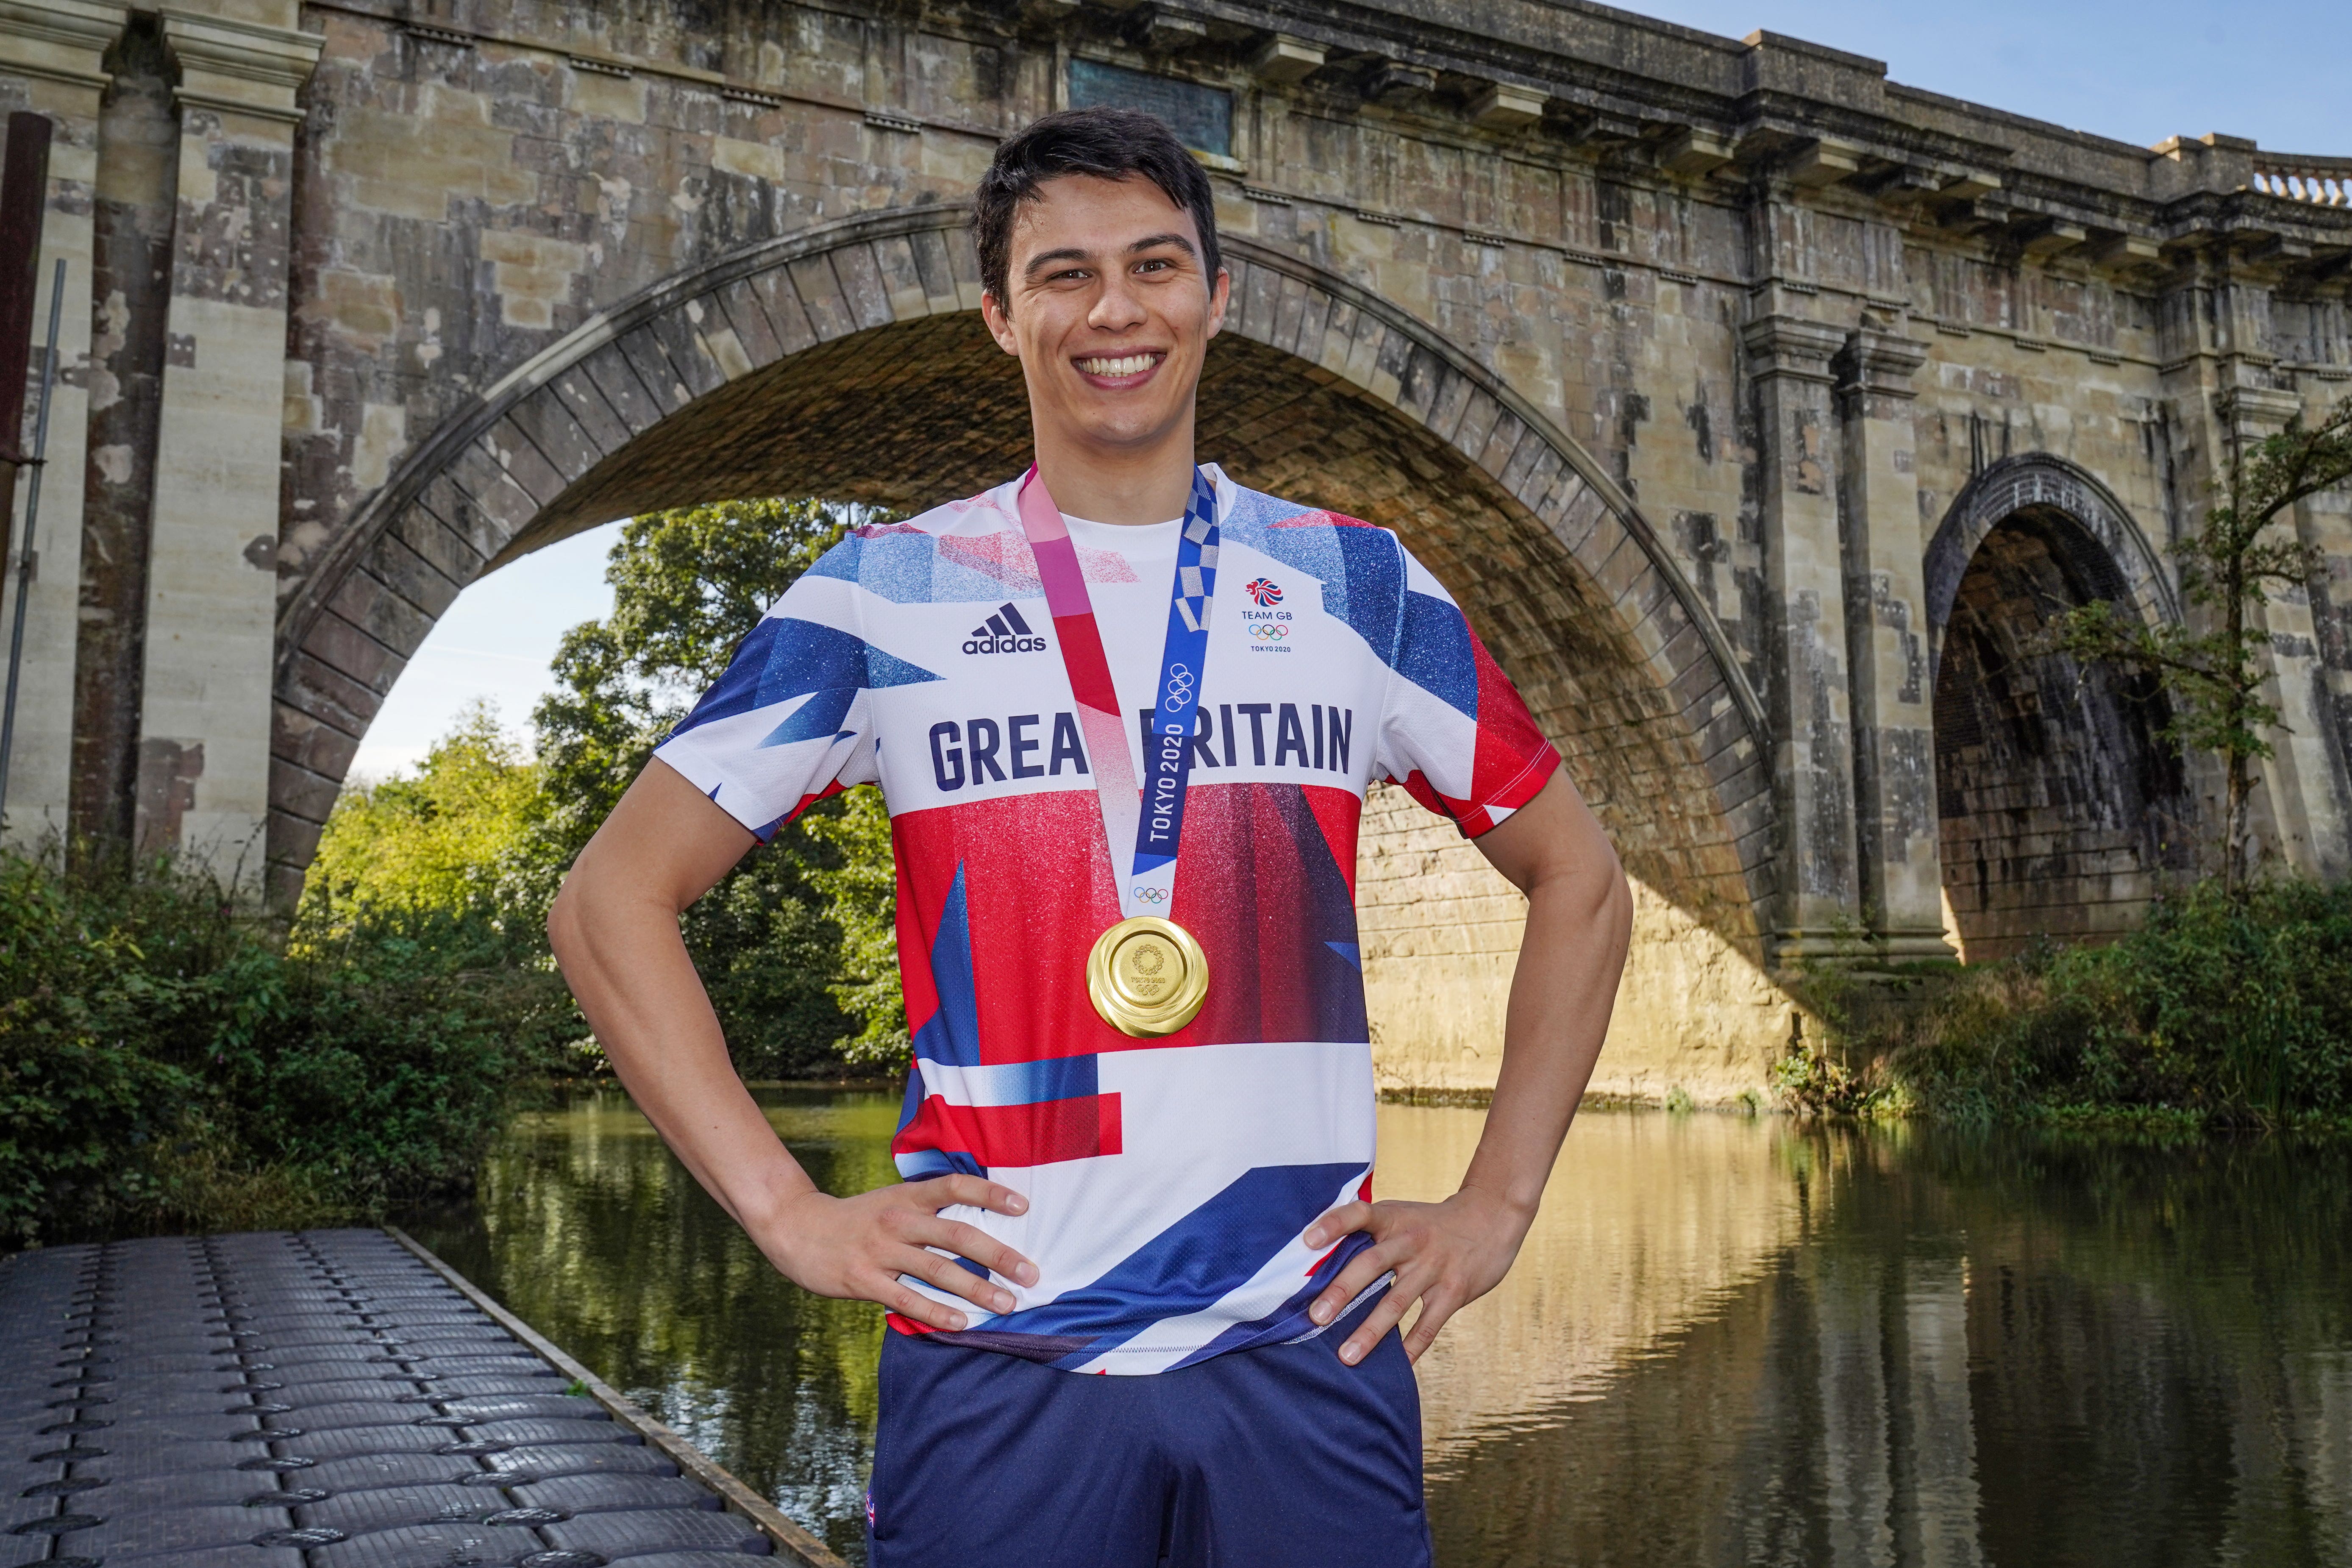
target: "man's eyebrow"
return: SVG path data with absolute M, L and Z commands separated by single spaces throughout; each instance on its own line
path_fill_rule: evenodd
M 1042 270 L 1057 264 L 1074 261 L 1085 261 L 1090 259 L 1090 253 L 1077 247 L 1063 247 L 1036 254 L 1024 268 L 1024 279 L 1033 279 Z
M 1140 238 L 1127 247 L 1129 255 L 1163 246 L 1172 246 L 1197 258 L 1198 252 L 1192 240 L 1180 233 L 1169 232 Z
M 1092 253 L 1080 247 L 1066 247 L 1036 254 L 1023 268 L 1024 279 L 1033 279 L 1042 271 L 1057 265 L 1072 262 L 1085 262 L 1092 259 Z M 1173 246 L 1197 260 L 1199 252 L 1191 239 L 1181 234 L 1173 231 L 1139 238 L 1126 247 L 1128 254 L 1132 255 L 1165 246 Z

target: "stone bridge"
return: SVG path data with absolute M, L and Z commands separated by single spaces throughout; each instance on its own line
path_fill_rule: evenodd
M 2063 607 L 2106 597 L 2152 618 L 2182 614 L 2168 544 L 2194 521 L 2232 447 L 2352 391 L 2352 160 L 2276 156 L 2225 134 L 2130 146 L 1894 84 L 1878 62 L 1769 33 L 1738 42 L 1567 0 L 791 2 L 693 0 L 192 0 L 150 11 L 99 0 L 0 0 L 0 103 L 56 119 L 47 248 L 68 260 L 65 378 L 53 422 L 9 832 L 72 832 L 198 850 L 285 895 L 297 886 L 362 735 L 434 620 L 470 582 L 574 531 L 646 508 L 797 491 L 910 507 L 992 483 L 1026 458 L 1018 369 L 984 337 L 961 201 L 1002 134 L 1069 102 L 1139 102 L 1168 116 L 1213 173 L 1234 278 L 1233 327 L 1210 357 L 1202 447 L 1244 479 L 1392 525 L 1453 588 L 1565 753 L 1641 886 L 1641 937 L 1603 1085 L 1717 1099 L 1757 1084 L 1793 1024 L 1773 975 L 1809 957 L 1894 962 L 2114 931 L 2194 858 L 2214 782 L 2158 741 L 2162 702 L 2111 673 L 2034 652 L 2034 630 Z M 1489 1083 L 1518 904 L 1474 854 L 1392 798 L 1375 796 L 1359 884 L 1384 1072 L 1423 1088 Z M 2273 666 L 2289 727 L 2264 773 L 2257 831 L 2284 863 L 2333 876 L 2351 862 L 2352 508 L 2331 499 L 2294 519 L 2330 567 L 2321 586 L 2270 606 Z

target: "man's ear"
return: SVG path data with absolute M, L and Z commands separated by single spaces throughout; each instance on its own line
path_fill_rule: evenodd
M 983 290 L 982 310 L 985 326 L 1003 352 L 1017 358 L 1020 351 L 1012 325 L 1009 312 L 993 292 Z
M 1230 293 L 1230 273 L 1221 265 L 1213 284 L 1206 337 L 1213 338 L 1221 331 L 1225 321 Z

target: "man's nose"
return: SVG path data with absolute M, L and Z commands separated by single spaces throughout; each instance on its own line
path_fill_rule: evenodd
M 1088 324 L 1097 330 L 1122 331 L 1139 325 L 1147 318 L 1140 299 L 1123 271 L 1106 275 L 1099 295 L 1088 315 Z

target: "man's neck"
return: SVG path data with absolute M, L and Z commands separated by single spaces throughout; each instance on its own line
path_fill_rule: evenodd
M 1039 473 L 1057 507 L 1066 514 L 1098 522 L 1129 526 L 1156 524 L 1183 516 L 1192 491 L 1194 460 L 1192 421 L 1188 417 L 1165 437 L 1144 447 L 1107 450 L 1099 445 L 1039 429 L 1035 439 Z

